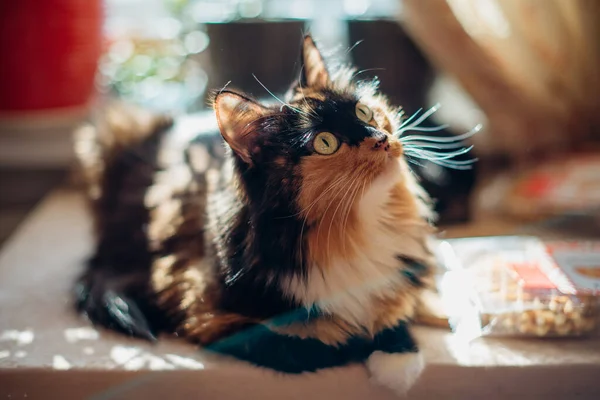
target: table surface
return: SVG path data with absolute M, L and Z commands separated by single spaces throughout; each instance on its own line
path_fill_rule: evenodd
M 33 212 L 0 252 L 0 394 L 27 395 L 31 398 L 64 389 L 75 399 L 95 395 L 99 398 L 162 398 L 160 394 L 186 393 L 205 398 L 281 398 L 283 392 L 286 398 L 393 398 L 389 392 L 369 384 L 365 369 L 358 365 L 298 376 L 284 376 L 239 362 L 208 355 L 181 340 L 165 339 L 152 344 L 91 327 L 88 321 L 74 313 L 71 307 L 71 287 L 92 247 L 91 225 L 82 196 L 76 191 L 64 189 L 54 192 Z M 463 398 L 498 397 L 528 394 L 529 398 L 579 395 L 583 398 L 594 398 L 600 391 L 600 338 L 569 340 L 462 339 L 443 329 L 415 327 L 414 331 L 423 350 L 427 365 L 425 373 L 413 391 L 418 398 L 438 398 L 442 395 Z M 502 221 L 489 222 L 478 226 L 466 226 L 444 232 L 449 235 L 514 233 L 514 226 Z M 541 384 L 532 385 L 532 380 Z

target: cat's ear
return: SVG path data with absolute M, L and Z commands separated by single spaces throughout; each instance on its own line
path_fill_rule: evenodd
M 310 35 L 306 35 L 304 38 L 302 48 L 302 63 L 303 65 L 300 80 L 302 86 L 307 87 L 322 88 L 327 86 L 331 80 L 325 63 L 321 53 Z
M 253 123 L 254 122 L 267 114 L 268 109 L 253 100 L 239 94 L 229 91 L 222 91 L 214 98 L 213 105 L 217 119 L 220 131 L 224 139 L 235 153 L 246 163 L 251 164 L 255 145 L 255 140 L 258 133 Z

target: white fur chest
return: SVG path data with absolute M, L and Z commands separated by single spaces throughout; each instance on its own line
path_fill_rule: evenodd
M 350 259 L 340 257 L 324 268 L 315 264 L 311 267 L 306 280 L 295 277 L 286 282 L 284 290 L 307 307 L 316 306 L 321 310 L 334 315 L 355 326 L 366 326 L 374 317 L 379 299 L 392 297 L 397 291 L 406 288 L 409 284 L 402 272 L 404 266 L 398 255 L 425 261 L 430 257 L 427 246 L 429 231 L 428 226 L 419 215 L 409 218 L 400 218 L 391 210 L 389 205 L 391 188 L 405 178 L 400 172 L 401 165 L 377 178 L 356 205 L 362 238 L 348 237 L 346 245 L 354 247 L 354 256 Z M 414 182 L 402 182 L 409 185 Z

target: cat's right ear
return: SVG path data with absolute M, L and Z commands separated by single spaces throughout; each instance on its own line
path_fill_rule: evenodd
M 267 114 L 267 109 L 253 100 L 234 92 L 228 91 L 220 91 L 214 99 L 213 105 L 221 134 L 231 148 L 242 160 L 248 164 L 252 164 L 252 155 L 256 150 L 256 139 L 258 132 L 253 123 Z
M 311 87 L 319 89 L 326 87 L 330 81 L 330 77 L 322 55 L 314 41 L 310 35 L 306 35 L 304 38 L 302 48 L 302 70 L 300 80 L 301 85 L 305 87 Z

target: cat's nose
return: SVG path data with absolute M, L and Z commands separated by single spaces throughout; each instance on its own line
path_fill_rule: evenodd
M 387 135 L 383 134 L 382 137 L 377 140 L 373 147 L 374 150 L 379 150 L 388 151 L 390 148 L 390 144 L 389 144 Z

